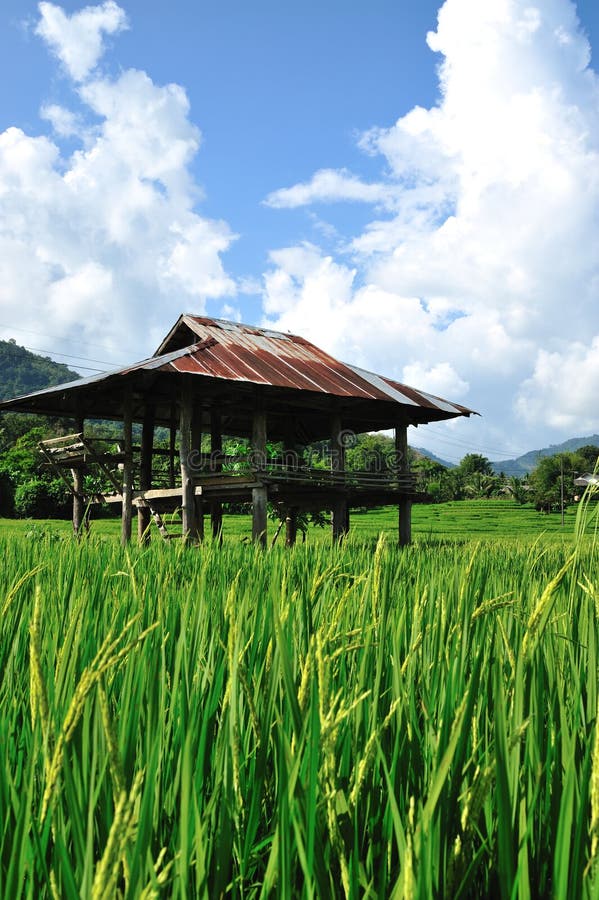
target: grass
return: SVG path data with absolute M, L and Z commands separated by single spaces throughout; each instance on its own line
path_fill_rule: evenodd
M 516 539 L 511 533 L 493 540 L 466 540 L 456 520 L 455 540 L 441 538 L 462 507 L 456 507 L 432 542 L 425 527 L 414 546 L 403 550 L 373 536 L 377 513 L 340 548 L 318 541 L 263 553 L 234 539 L 199 550 L 156 542 L 149 548 L 124 550 L 100 533 L 77 545 L 46 526 L 32 538 L 0 529 L 0 896 L 7 897 L 505 897 L 596 897 L 599 833 L 598 631 L 599 603 L 594 539 Z
M 510 539 L 547 539 L 567 542 L 573 538 L 577 518 L 577 507 L 566 508 L 563 527 L 559 511 L 548 514 L 538 512 L 530 505 L 520 506 L 508 500 L 477 500 L 471 501 L 456 501 L 440 504 L 415 504 L 412 510 L 412 528 L 414 541 L 431 540 Z M 391 542 L 397 538 L 398 518 L 397 508 L 385 507 L 365 512 L 353 511 L 351 515 L 351 533 L 359 539 L 375 540 L 382 532 Z M 71 522 L 53 520 L 28 520 L 0 519 L 0 534 L 29 534 L 32 538 L 47 534 L 69 535 L 71 531 Z M 224 537 L 236 541 L 248 539 L 251 534 L 251 521 L 249 515 L 224 515 Z M 120 519 L 98 519 L 92 522 L 93 535 L 116 537 L 120 534 Z M 310 528 L 308 542 L 328 541 L 330 537 L 329 529 Z M 271 539 L 276 527 L 276 523 L 269 521 L 269 531 Z M 209 530 L 209 517 L 205 525 Z

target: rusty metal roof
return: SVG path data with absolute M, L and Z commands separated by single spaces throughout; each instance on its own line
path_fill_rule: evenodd
M 351 400 L 392 402 L 411 408 L 420 422 L 477 414 L 467 408 L 352 365 L 340 362 L 302 337 L 222 320 L 183 314 L 152 357 L 115 371 L 92 376 L 37 392 L 0 404 L 0 408 L 26 408 L 25 400 L 79 390 L 88 386 L 110 383 L 140 371 L 188 374 L 231 383 L 245 383 L 303 392 L 313 392 Z
M 341 397 L 388 401 L 444 412 L 449 416 L 470 415 L 472 410 L 352 365 L 340 362 L 302 337 L 213 318 L 183 315 L 158 349 L 158 354 L 182 341 L 188 344 L 169 354 L 169 358 L 158 356 L 145 366 L 150 367 L 264 385 L 325 393 Z M 199 340 L 189 347 L 189 338 L 192 334 Z

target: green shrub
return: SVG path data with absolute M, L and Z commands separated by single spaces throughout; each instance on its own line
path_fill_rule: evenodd
M 34 518 L 62 518 L 69 515 L 69 494 L 63 482 L 57 479 L 47 480 L 37 477 L 31 479 L 18 485 L 14 492 L 14 512 L 21 518 L 29 517 Z

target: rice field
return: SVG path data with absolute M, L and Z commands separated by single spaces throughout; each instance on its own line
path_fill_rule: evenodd
M 93 538 L 77 544 L 59 538 L 0 533 L 0 896 L 9 898 L 214 897 L 571 898 L 598 897 L 599 813 L 598 645 L 599 592 L 593 521 L 584 540 L 581 533 L 565 541 L 519 540 L 419 542 L 401 552 L 389 539 L 353 539 L 334 549 L 321 542 L 263 552 L 234 541 L 197 548 L 159 544 L 122 551 L 114 540 Z

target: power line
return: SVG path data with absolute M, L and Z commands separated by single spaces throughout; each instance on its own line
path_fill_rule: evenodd
M 111 361 L 100 360 L 83 356 L 64 353 L 53 350 L 22 345 L 23 348 L 31 352 L 48 354 L 52 357 L 61 357 L 78 361 L 89 362 L 95 362 L 110 368 L 116 368 L 118 364 Z M 0 324 L 0 328 L 19 331 L 30 334 L 36 334 L 43 337 L 56 337 L 57 340 L 66 340 L 67 343 L 74 343 L 69 339 L 65 339 L 50 335 L 18 328 L 12 326 L 8 326 Z M 98 373 L 106 371 L 105 369 L 101 368 L 86 366 L 76 362 L 77 369 Z M 99 346 L 101 345 L 85 344 L 88 346 Z
M 16 326 L 0 323 L 0 328 L 10 331 L 16 331 L 61 341 L 71 344 L 75 343 L 104 350 L 104 346 L 95 344 L 88 341 L 81 341 L 78 339 L 66 338 L 63 336 L 54 335 L 21 328 Z
M 77 370 L 83 370 L 99 374 L 103 373 L 106 370 L 102 369 L 94 368 L 85 366 L 78 364 L 77 365 Z M 23 349 L 32 349 L 26 347 Z
M 78 356 L 40 348 L 36 348 L 25 346 L 27 350 L 38 353 L 47 353 L 54 356 L 59 356 L 77 360 L 82 360 L 86 362 L 95 362 L 112 367 L 116 367 L 117 364 L 103 360 L 94 359 L 83 356 Z M 96 370 L 100 372 L 104 370 Z
M 487 447 L 480 445 L 475 445 L 469 442 L 462 441 L 456 438 L 449 438 L 444 433 L 437 431 L 429 424 L 427 427 L 427 432 L 432 432 L 436 435 L 438 440 L 458 447 L 463 447 L 468 450 L 478 452 L 483 451 L 504 456 L 509 459 L 514 457 L 515 453 L 525 454 L 529 451 L 516 448 L 510 451 Z

